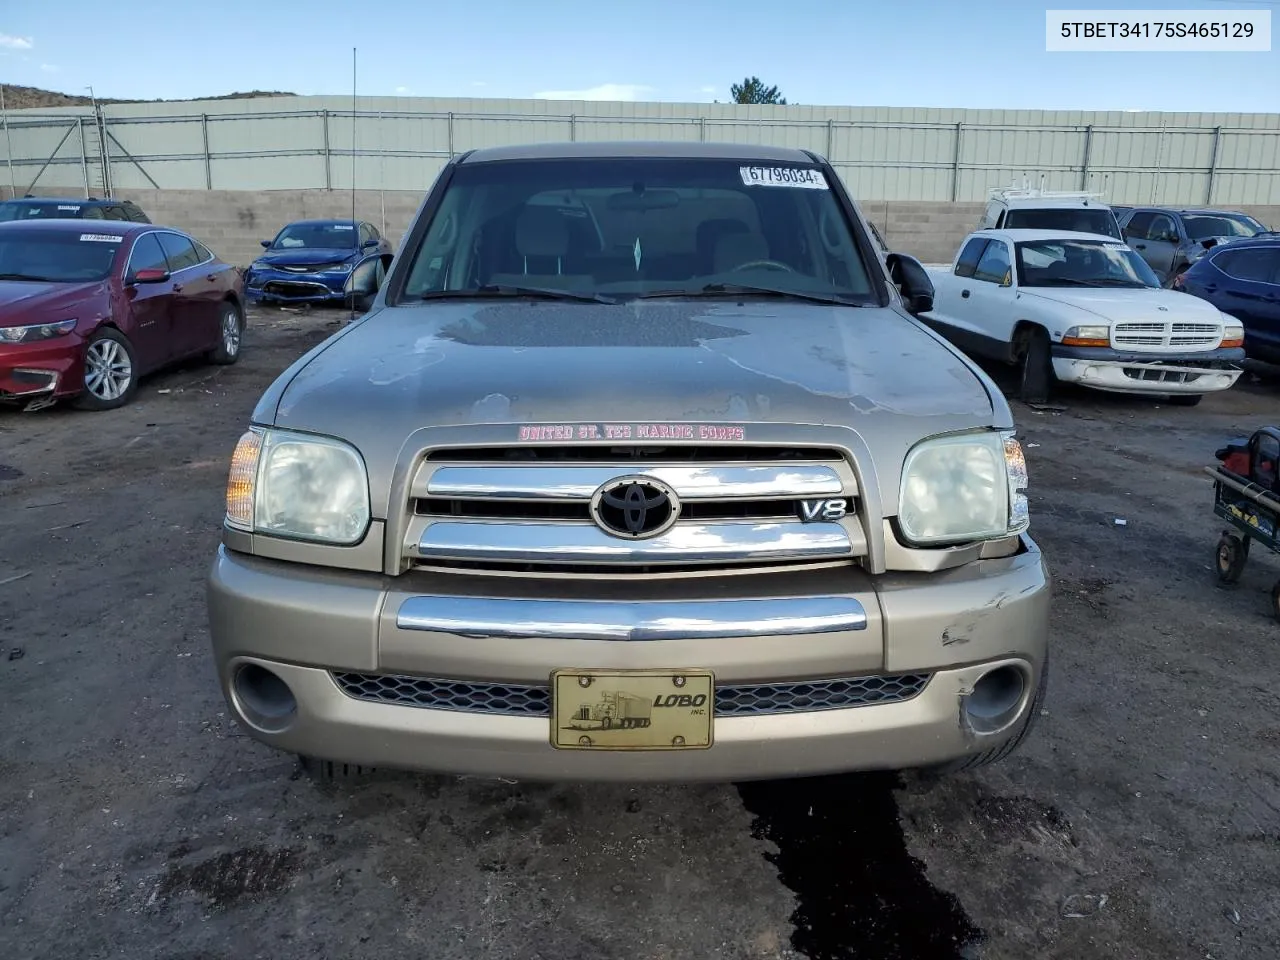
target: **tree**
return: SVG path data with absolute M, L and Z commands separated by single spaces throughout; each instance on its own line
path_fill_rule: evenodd
M 758 77 L 752 76 L 747 78 L 740 84 L 736 83 L 731 85 L 730 92 L 733 101 L 740 104 L 770 104 L 783 105 L 787 104 L 787 100 L 781 96 L 777 86 L 770 86 L 766 87 Z

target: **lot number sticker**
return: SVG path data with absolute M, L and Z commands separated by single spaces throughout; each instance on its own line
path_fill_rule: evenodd
M 58 205 L 57 210 L 60 211 L 71 211 L 73 212 L 81 210 L 79 205 Z
M 123 237 L 118 235 L 86 234 L 82 234 L 79 239 L 84 242 L 97 242 L 118 243 L 122 241 Z
M 821 171 L 809 169 L 746 166 L 739 169 L 743 184 L 750 186 L 756 185 L 825 190 L 830 189 Z

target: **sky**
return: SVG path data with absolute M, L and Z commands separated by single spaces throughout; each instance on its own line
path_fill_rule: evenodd
M 726 102 L 730 84 L 752 74 L 779 87 L 790 102 L 803 104 L 1038 109 L 1280 112 L 1280 0 L 1200 0 L 1139 4 L 1003 0 L 810 3 L 769 0 L 590 0 L 470 0 L 466 3 L 426 3 L 416 0 L 250 2 L 231 0 L 186 9 L 185 23 L 171 2 L 128 0 L 106 7 L 83 0 L 31 3 L 13 1 L 0 12 L 0 81 L 80 94 L 91 84 L 98 97 L 181 99 L 260 89 L 309 94 L 349 94 L 353 45 L 357 50 L 357 90 L 360 95 Z M 1046 53 L 1045 9 L 1144 10 L 1272 10 L 1273 51 L 1252 53 Z M 101 23 L 107 10 L 111 25 L 105 30 L 68 27 Z

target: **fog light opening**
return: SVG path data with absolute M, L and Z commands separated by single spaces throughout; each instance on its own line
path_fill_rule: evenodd
M 1000 732 L 1012 724 L 1020 714 L 1028 688 L 1026 674 L 1014 665 L 1005 665 L 991 670 L 978 679 L 971 694 L 965 698 L 964 711 L 971 728 L 978 734 L 990 734 Z
M 231 686 L 236 706 L 243 719 L 256 728 L 269 733 L 281 732 L 290 726 L 297 710 L 297 702 L 287 683 L 272 671 L 259 665 L 250 663 L 237 667 Z

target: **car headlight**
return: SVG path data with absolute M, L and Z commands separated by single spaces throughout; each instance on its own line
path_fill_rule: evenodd
M 255 427 L 243 434 L 233 453 L 226 494 L 226 525 L 257 534 L 351 546 L 363 539 L 370 523 L 369 487 L 366 468 L 360 455 L 350 444 L 331 438 Z
M 1110 347 L 1110 328 L 1105 325 L 1084 325 L 1070 327 L 1064 335 L 1062 341 L 1063 345 L 1089 347 Z
M 997 539 L 1020 533 L 1030 525 L 1026 490 L 1028 479 L 1023 449 L 1012 433 L 989 432 L 941 437 L 921 442 L 909 452 L 903 467 L 898 523 L 905 538 L 914 545 L 940 545 Z
M 333 266 L 332 268 L 335 272 L 346 273 L 350 273 L 355 265 L 353 261 L 344 261 Z
M 263 260 L 256 260 L 250 266 L 250 270 L 264 270 L 271 269 L 271 264 Z
M 1220 345 L 1221 348 L 1236 348 L 1244 345 L 1245 335 L 1244 327 L 1240 322 L 1233 319 L 1225 319 L 1223 335 Z
M 69 319 L 52 323 L 18 326 L 0 327 L 0 342 L 9 343 L 26 343 L 52 339 L 69 333 L 74 330 L 77 323 L 77 319 Z

